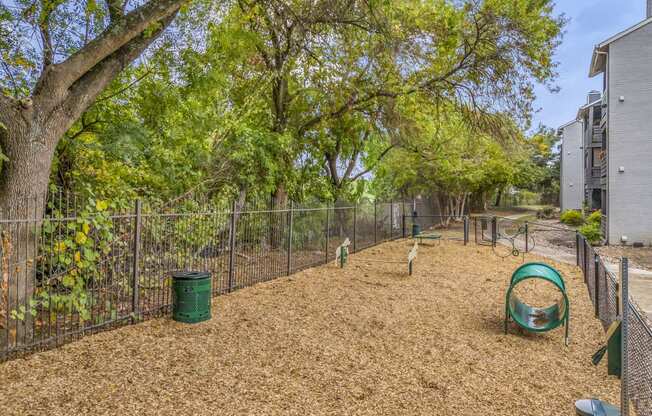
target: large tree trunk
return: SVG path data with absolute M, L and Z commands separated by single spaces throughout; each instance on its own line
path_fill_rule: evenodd
M 3 151 L 9 160 L 3 164 L 0 179 L 0 211 L 4 218 L 26 215 L 21 207 L 27 197 L 43 197 L 47 192 L 49 179 L 54 151 L 59 135 L 63 133 L 61 128 L 57 129 L 37 120 L 25 123 L 21 120 L 16 123 L 14 128 L 4 132 L 4 136 L 0 141 Z M 30 214 L 40 218 L 43 213 L 43 209 Z
M 495 202 L 494 206 L 496 207 L 500 207 L 501 202 L 503 193 L 503 188 L 499 188 L 497 193 Z
M 3 164 L 0 180 L 0 219 L 13 220 L 0 225 L 0 229 L 3 246 L 2 254 L 4 289 L 7 293 L 0 307 L 0 327 L 6 329 L 0 337 L 0 348 L 5 347 L 10 349 L 33 343 L 33 318 L 30 313 L 30 304 L 34 291 L 38 250 L 38 237 L 45 207 L 49 176 L 57 136 L 63 134 L 62 127 L 52 126 L 53 120 L 31 119 L 18 112 L 20 118 L 7 125 L 8 129 L 0 131 L 0 141 L 3 151 L 9 160 Z
M 29 314 L 29 302 L 33 295 L 40 223 L 45 209 L 45 200 L 52 161 L 57 144 L 65 132 L 94 102 L 98 96 L 120 72 L 144 51 L 172 21 L 184 0 L 152 0 L 126 14 L 114 7 L 111 12 L 111 24 L 98 36 L 62 62 L 54 64 L 49 50 L 44 50 L 43 68 L 30 98 L 12 98 L 0 93 L 0 147 L 9 160 L 4 162 L 0 174 L 0 219 L 19 219 L 24 221 L 0 224 L 3 239 L 2 264 L 8 263 L 7 270 L 3 270 L 3 292 L 7 284 L 8 301 L 0 307 L 4 320 L 4 331 L 0 331 L 0 347 L 21 347 L 32 343 L 32 324 Z M 15 310 L 22 315 L 21 306 L 25 307 L 25 318 L 14 319 L 11 312 Z M 160 24 L 153 33 L 145 33 L 154 23 Z M 46 24 L 40 28 L 48 36 Z
M 272 195 L 270 218 L 269 219 L 269 244 L 272 249 L 279 249 L 284 240 L 283 233 L 287 225 L 285 224 L 287 215 L 286 217 L 284 210 L 288 207 L 288 196 L 284 186 L 280 183 Z

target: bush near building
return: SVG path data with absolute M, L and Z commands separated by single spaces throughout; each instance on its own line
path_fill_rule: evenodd
M 562 213 L 560 217 L 560 221 L 565 224 L 571 226 L 579 226 L 583 224 L 584 220 L 582 215 L 579 211 L 573 210 L 567 210 Z

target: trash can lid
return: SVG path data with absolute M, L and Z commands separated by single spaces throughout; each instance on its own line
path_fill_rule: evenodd
M 173 279 L 178 280 L 190 280 L 203 279 L 210 278 L 210 273 L 206 272 L 198 271 L 184 271 L 182 272 L 173 272 L 172 275 Z

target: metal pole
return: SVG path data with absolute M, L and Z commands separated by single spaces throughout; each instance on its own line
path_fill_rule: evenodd
M 596 253 L 594 253 L 594 304 L 595 318 L 599 318 L 599 280 L 599 255 Z
M 621 340 L 622 361 L 621 378 L 621 416 L 629 416 L 629 403 L 628 380 L 629 376 L 628 349 L 629 313 L 628 276 L 628 259 L 624 256 L 621 260 L 621 268 L 620 272 L 621 276 L 621 299 L 622 303 Z
M 287 267 L 287 275 L 291 275 L 292 257 L 292 249 L 293 227 L 293 203 L 291 200 L 290 205 L 290 209 L 288 213 L 288 221 L 289 225 L 288 232 L 288 246 Z
M 492 244 L 495 248 L 497 241 L 497 217 L 495 216 L 493 217 L 492 218 Z
M 329 244 L 330 224 L 330 215 L 329 217 L 330 210 L 330 206 L 329 208 L 327 204 L 326 213 L 326 230 L 325 249 L 325 253 L 326 251 L 325 258 L 325 263 L 328 263 L 329 255 Z
M 236 201 L 234 200 L 232 204 L 231 211 L 230 223 L 229 242 L 229 258 L 228 281 L 228 286 L 227 291 L 230 292 L 232 291 L 234 286 L 235 258 L 236 229 Z
M 464 244 L 465 245 L 467 245 L 469 240 L 468 231 L 469 226 L 468 221 L 468 216 L 464 216 L 463 222 Z
M 405 238 L 406 236 L 406 223 L 405 206 L 405 202 L 402 202 L 401 205 L 401 215 L 402 213 L 401 222 L 401 228 L 402 228 L 401 232 L 402 238 Z
M 525 252 L 528 253 L 529 251 L 529 244 L 528 239 L 529 232 L 528 221 L 525 221 Z
M 357 252 L 356 251 L 356 244 L 357 224 L 357 203 L 355 203 L 353 209 L 353 240 L 352 244 L 353 248 L 353 253 Z
M 576 265 L 579 266 L 580 264 L 580 253 L 579 246 L 580 242 L 579 233 L 580 232 L 576 231 Z
M 390 236 L 389 240 L 391 241 L 392 240 L 393 232 L 393 221 L 394 217 L 393 206 L 393 201 L 390 200 Z
M 140 254 L 141 236 L 142 214 L 142 201 L 138 198 L 135 202 L 135 213 L 133 259 L 132 294 L 132 309 L 133 315 L 132 320 L 137 320 L 139 315 L 139 278 L 140 270 L 139 272 L 140 260 L 139 262 Z
M 374 245 L 378 244 L 377 243 L 377 202 L 378 201 L 374 200 Z
M 583 244 L 583 264 L 584 280 L 586 285 L 588 282 L 588 272 L 587 268 L 588 264 L 587 259 L 587 243 L 586 239 L 582 238 Z
M 474 239 L 476 244 L 478 243 L 477 226 L 477 217 L 474 217 L 473 221 L 474 223 Z

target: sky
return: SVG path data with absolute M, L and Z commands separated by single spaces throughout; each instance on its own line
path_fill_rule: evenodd
M 645 19 L 646 11 L 646 0 L 557 0 L 556 9 L 557 13 L 564 13 L 570 20 L 566 27 L 564 37 L 555 58 L 558 63 L 557 71 L 559 75 L 555 83 L 561 88 L 558 93 L 551 93 L 544 87 L 536 88 L 537 98 L 534 108 L 538 110 L 533 119 L 533 128 L 542 123 L 549 127 L 556 128 L 575 118 L 578 107 L 586 102 L 586 95 L 592 88 L 601 91 L 602 79 L 601 74 L 593 78 L 588 77 L 589 66 L 594 45 L 631 26 Z

